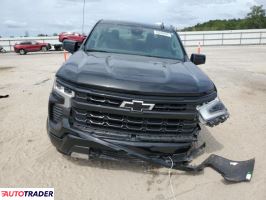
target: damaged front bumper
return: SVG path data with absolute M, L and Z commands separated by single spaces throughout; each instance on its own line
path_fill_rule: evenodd
M 175 142 L 169 142 L 147 141 L 143 141 L 125 140 L 112 138 L 101 135 L 101 132 L 94 132 L 92 129 L 90 132 L 86 131 L 79 130 L 71 126 L 65 117 L 61 122 L 55 123 L 48 119 L 47 124 L 47 131 L 52 143 L 57 149 L 57 150 L 66 155 L 72 155 L 72 153 L 79 153 L 84 154 L 91 157 L 97 157 L 104 158 L 112 160 L 116 160 L 127 159 L 128 157 L 127 153 L 120 151 L 116 151 L 108 146 L 104 144 L 99 143 L 98 141 L 103 140 L 109 143 L 116 145 L 120 145 L 125 147 L 128 149 L 134 149 L 138 153 L 143 154 L 150 157 L 157 158 L 161 156 L 165 156 L 172 155 L 174 162 L 185 161 L 190 161 L 193 159 L 186 155 L 192 147 L 192 143 L 194 143 L 190 141 L 194 138 L 189 137 L 181 137 Z M 195 134 L 198 134 L 199 130 L 195 130 Z M 135 161 L 139 161 L 142 159 L 132 159 Z M 86 137 L 86 135 L 90 135 L 90 138 Z M 196 137 L 193 141 L 196 142 Z
M 149 162 L 158 165 L 173 169 L 196 173 L 202 171 L 206 167 L 210 167 L 219 173 L 223 176 L 225 180 L 232 182 L 237 182 L 250 181 L 254 170 L 255 159 L 251 159 L 246 161 L 235 161 L 227 159 L 217 155 L 212 154 L 205 160 L 201 164 L 197 165 L 190 165 L 189 162 L 205 148 L 205 144 L 198 147 L 193 147 L 188 151 L 182 153 L 174 154 L 170 156 L 159 154 L 157 156 L 149 154 L 146 150 L 133 146 L 117 143 L 115 141 L 107 140 L 95 137 L 91 134 L 87 134 L 82 131 L 76 130 L 72 130 L 70 127 L 69 131 L 75 131 L 76 136 L 69 134 L 62 139 L 58 138 L 49 131 L 48 133 L 52 142 L 57 148 L 61 152 L 68 155 L 75 154 L 82 155 L 83 158 L 89 158 L 89 156 L 94 156 L 96 155 L 100 157 L 105 155 L 101 153 L 97 154 L 97 152 L 93 151 L 92 152 L 93 148 L 100 148 L 104 151 L 112 150 L 113 152 L 124 153 L 125 156 Z M 69 152 L 62 152 L 63 149 L 69 149 Z M 159 144 L 157 147 L 161 146 Z
M 250 181 L 252 177 L 253 171 L 254 169 L 255 159 L 252 159 L 244 161 L 236 161 L 230 160 L 214 154 L 212 154 L 205 160 L 201 164 L 197 165 L 189 165 L 189 161 L 202 150 L 205 146 L 205 144 L 197 148 L 192 149 L 192 150 L 182 154 L 176 155 L 179 160 L 173 159 L 175 157 L 163 157 L 165 156 L 155 157 L 147 156 L 143 153 L 140 153 L 133 149 L 130 149 L 121 145 L 111 143 L 101 139 L 92 137 L 91 135 L 84 134 L 83 132 L 79 132 L 79 134 L 82 138 L 91 140 L 108 147 L 116 151 L 121 151 L 125 152 L 129 157 L 135 157 L 148 162 L 169 168 L 190 172 L 198 172 L 202 171 L 206 167 L 210 167 L 222 175 L 225 180 L 232 182 L 237 182 Z

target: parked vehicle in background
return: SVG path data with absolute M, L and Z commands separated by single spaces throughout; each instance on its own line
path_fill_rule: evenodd
M 47 43 L 42 43 L 34 41 L 24 41 L 17 44 L 17 42 L 14 46 L 14 50 L 15 52 L 21 54 L 19 55 L 23 55 L 29 52 L 44 51 L 44 52 L 50 50 L 51 48 L 51 44 Z
M 0 45 L 0 53 L 6 53 L 6 51 L 3 47 L 3 46 Z
M 82 43 L 87 36 L 79 33 L 69 32 L 63 32 L 59 34 L 59 41 L 62 42 L 67 39 L 68 40 L 72 40 L 77 42 Z
M 62 44 L 54 44 L 53 46 L 55 51 L 62 51 L 63 50 L 62 46 L 63 48 Z

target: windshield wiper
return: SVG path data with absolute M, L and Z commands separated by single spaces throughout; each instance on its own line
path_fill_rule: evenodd
M 111 53 L 111 52 L 103 50 L 89 49 L 84 50 L 87 52 L 100 52 L 107 53 Z
M 167 57 L 163 57 L 152 55 L 147 55 L 143 54 L 145 55 L 141 55 L 139 56 L 151 57 L 165 59 L 169 59 L 181 62 L 182 61 L 184 61 L 182 59 L 174 58 Z

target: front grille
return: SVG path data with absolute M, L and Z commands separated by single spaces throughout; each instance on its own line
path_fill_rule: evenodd
M 95 94 L 79 92 L 76 92 L 75 98 L 77 101 L 96 105 L 112 107 L 113 108 L 119 108 L 122 103 L 124 100 L 128 100 L 132 101 L 134 99 L 132 98 L 126 98 L 126 99 L 120 96 L 109 96 L 101 94 Z M 191 104 L 177 103 L 156 103 L 153 109 L 154 111 L 163 112 L 173 112 L 184 111 L 195 110 L 195 105 Z
M 198 123 L 194 120 L 167 119 L 136 117 L 119 114 L 114 114 L 95 111 L 90 111 L 79 109 L 72 109 L 72 115 L 76 126 L 77 125 L 81 125 L 84 127 L 97 128 L 109 130 L 111 129 L 113 130 L 124 131 L 133 133 L 152 134 L 169 134 L 188 133 L 192 133 Z
M 115 92 L 91 90 L 77 89 L 75 92 L 75 96 L 72 100 L 72 105 L 70 123 L 72 127 L 83 131 L 96 133 L 102 135 L 103 137 L 107 136 L 111 138 L 122 138 L 127 139 L 129 138 L 144 141 L 162 141 L 166 142 L 175 141 L 184 141 L 188 142 L 194 140 L 198 130 L 198 124 L 196 107 L 197 103 L 197 97 L 184 98 L 156 96 L 149 96 L 126 94 Z M 151 111 L 134 112 L 126 108 L 119 108 L 123 101 L 134 101 L 132 100 L 142 101 L 145 103 L 150 103 L 155 105 Z

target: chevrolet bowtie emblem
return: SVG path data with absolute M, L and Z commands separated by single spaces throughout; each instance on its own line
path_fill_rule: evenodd
M 123 101 L 121 105 L 119 106 L 122 108 L 127 108 L 131 110 L 132 111 L 139 111 L 148 110 L 152 110 L 155 105 L 156 104 L 151 104 L 145 103 L 142 101 L 132 100 L 131 102 L 129 101 Z

